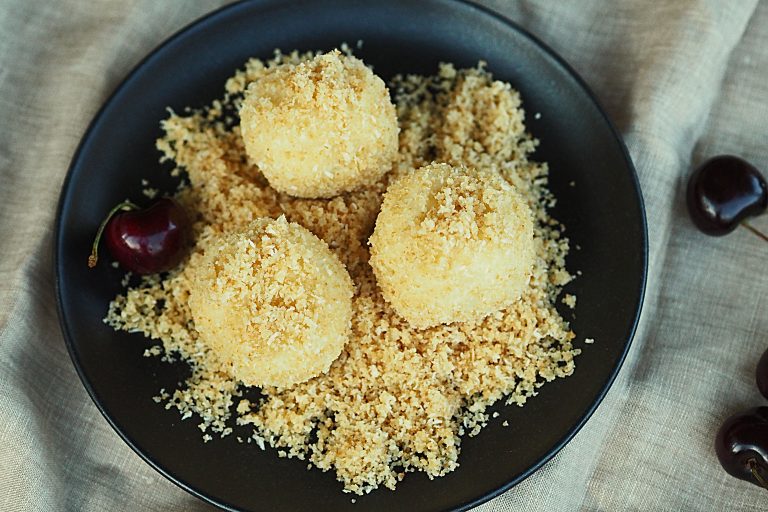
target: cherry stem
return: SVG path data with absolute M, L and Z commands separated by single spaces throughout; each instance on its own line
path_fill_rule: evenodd
M 768 482 L 760 475 L 759 470 L 758 464 L 754 458 L 750 458 L 747 462 L 752 475 L 759 484 L 768 491 Z
M 129 200 L 126 199 L 111 210 L 101 223 L 96 234 L 92 247 L 92 251 L 88 259 L 88 267 L 92 268 L 96 266 L 98 259 L 98 246 L 103 232 L 107 224 L 117 212 L 122 210 L 126 211 L 140 209 L 137 205 Z
M 768 242 L 768 235 L 767 235 L 755 228 L 747 222 L 742 220 L 741 225 L 750 231 L 754 234 L 762 239 L 767 242 Z

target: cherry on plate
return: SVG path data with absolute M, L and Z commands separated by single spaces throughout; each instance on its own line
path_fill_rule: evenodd
M 126 201 L 116 206 L 102 223 L 96 236 L 89 261 L 89 267 L 95 266 L 98 258 L 97 250 L 100 238 L 105 230 L 105 243 L 114 259 L 125 269 L 143 275 L 167 271 L 175 267 L 185 256 L 189 241 L 190 222 L 182 207 L 172 198 L 161 198 L 145 209 L 141 209 L 133 203 Z

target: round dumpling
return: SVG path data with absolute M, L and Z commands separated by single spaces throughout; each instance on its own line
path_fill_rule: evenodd
M 358 59 L 334 51 L 298 64 L 282 64 L 249 85 L 240 110 L 240 127 L 247 155 L 258 167 L 273 188 L 289 195 L 308 198 L 327 198 L 373 183 L 389 171 L 397 154 L 399 130 L 395 110 L 384 82 Z
M 204 343 L 212 349 L 237 379 L 248 385 L 285 387 L 305 381 L 326 371 L 341 352 L 347 340 L 351 322 L 353 285 L 346 269 L 325 243 L 303 227 L 282 217 L 278 219 L 257 219 L 243 232 L 224 236 L 212 242 L 191 271 L 193 277 L 189 305 L 196 329 Z
M 496 173 L 438 163 L 428 165 L 396 179 L 388 188 L 370 240 L 371 252 L 370 262 L 384 297 L 398 313 L 414 327 L 423 328 L 445 323 L 476 321 L 511 304 L 520 297 L 529 281 L 535 255 L 532 214 L 528 206 L 514 188 Z

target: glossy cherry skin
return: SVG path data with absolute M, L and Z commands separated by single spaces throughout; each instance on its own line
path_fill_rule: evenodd
M 161 198 L 146 209 L 126 211 L 114 215 L 107 225 L 105 231 L 105 242 L 113 258 L 117 260 L 123 268 L 139 274 L 150 274 L 168 271 L 177 265 L 186 253 L 188 246 L 190 223 L 182 207 L 171 198 Z
M 715 449 L 720 463 L 727 472 L 737 478 L 762 486 L 751 470 L 752 464 L 763 480 L 768 480 L 768 407 L 757 407 L 736 415 L 732 416 L 725 421 L 718 432 L 715 441 Z
M 757 365 L 756 372 L 756 383 L 759 390 L 762 395 L 768 400 L 768 349 L 762 355 Z
M 763 213 L 768 207 L 768 185 L 760 172 L 748 162 L 735 156 L 724 155 L 715 157 L 705 162 L 694 171 L 689 180 L 687 190 L 687 204 L 689 213 L 695 225 L 703 232 L 710 235 L 720 236 L 730 233 L 745 219 Z

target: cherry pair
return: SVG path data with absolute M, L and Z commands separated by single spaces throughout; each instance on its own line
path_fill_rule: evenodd
M 768 490 L 768 406 L 759 406 L 732 416 L 725 421 L 717 433 L 715 440 L 715 450 L 720 463 L 727 472 L 733 476 L 761 486 Z M 757 366 L 756 375 L 757 386 L 764 397 L 768 398 L 768 349 L 760 359 Z
M 141 209 L 130 201 L 126 201 L 113 208 L 101 224 L 95 238 L 88 262 L 89 267 L 94 267 L 98 259 L 98 247 L 101 236 L 106 230 L 105 243 L 114 259 L 125 269 L 143 275 L 167 271 L 175 267 L 182 259 L 186 253 L 189 241 L 190 223 L 182 207 L 172 198 L 161 198 L 145 209 Z
M 764 213 L 768 207 L 768 187 L 762 174 L 753 166 L 744 160 L 734 156 L 725 155 L 712 158 L 696 169 L 689 179 L 687 191 L 687 204 L 689 213 L 695 225 L 705 233 L 717 236 L 729 233 L 741 225 L 768 242 L 768 237 L 748 223 L 745 219 Z M 730 417 L 723 424 L 715 437 L 715 450 L 720 463 L 729 474 L 768 489 L 768 407 L 761 405 Z M 768 349 L 762 356 L 757 367 L 756 378 L 758 389 L 768 399 Z

